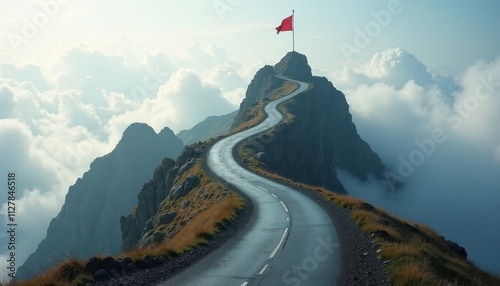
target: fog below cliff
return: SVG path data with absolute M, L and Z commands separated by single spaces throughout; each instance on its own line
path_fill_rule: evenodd
M 416 223 L 429 225 L 446 238 L 457 242 L 466 248 L 470 259 L 484 269 L 500 274 L 500 262 L 497 257 L 500 252 L 500 230 L 498 226 L 500 195 L 498 177 L 500 173 L 500 168 L 478 169 L 471 166 L 469 170 L 460 170 L 467 165 L 477 165 L 477 160 L 468 160 L 463 157 L 451 163 L 434 160 L 429 162 L 408 181 L 403 188 L 395 192 L 389 192 L 383 182 L 375 182 L 363 183 L 342 171 L 338 171 L 338 176 L 350 194 L 364 199 L 373 204 L 399 216 L 406 218 Z M 452 163 L 457 163 L 457 168 L 449 167 Z
M 373 58 L 363 69 L 344 71 L 342 78 L 337 75 L 337 86 L 345 92 L 359 133 L 379 155 L 391 173 L 387 182 L 360 182 L 339 169 L 338 175 L 350 194 L 364 199 L 395 214 L 416 222 L 429 225 L 446 238 L 457 242 L 467 249 L 470 259 L 484 269 L 500 274 L 500 261 L 497 256 L 500 251 L 500 229 L 498 225 L 500 213 L 500 132 L 497 125 L 500 120 L 500 58 L 492 62 L 476 62 L 459 76 L 445 78 L 430 74 L 420 62 L 404 51 L 396 49 Z M 394 192 L 386 184 L 395 180 L 403 181 L 403 186 Z M 389 69 L 384 68 L 390 65 L 396 65 Z

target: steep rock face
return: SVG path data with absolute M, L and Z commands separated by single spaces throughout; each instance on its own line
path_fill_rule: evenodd
M 246 95 L 241 104 L 238 112 L 231 127 L 233 129 L 239 126 L 243 122 L 247 121 L 246 112 L 251 106 L 260 100 L 267 98 L 271 91 L 275 89 L 280 86 L 283 82 L 282 80 L 274 76 L 275 72 L 272 66 L 267 65 L 269 66 L 265 66 L 258 71 L 247 88 Z
M 288 77 L 301 81 L 308 82 L 311 80 L 312 76 L 311 68 L 308 64 L 306 56 L 295 52 L 289 52 L 281 61 L 274 66 L 275 73 L 282 74 Z
M 118 223 L 121 215 L 128 213 L 135 203 L 137 190 L 148 177 L 161 158 L 168 156 L 176 157 L 184 146 L 168 127 L 156 134 L 153 129 L 145 124 L 136 123 L 128 127 L 125 131 L 122 138 L 113 151 L 105 156 L 96 159 L 91 164 L 89 170 L 69 188 L 65 201 L 60 212 L 50 223 L 46 237 L 38 246 L 37 250 L 30 256 L 18 272 L 18 277 L 23 278 L 31 276 L 53 265 L 58 261 L 73 254 L 87 258 L 94 254 L 99 253 L 117 254 L 121 248 L 120 229 Z
M 186 195 L 199 183 L 199 178 L 192 176 L 183 177 L 186 171 L 194 165 L 200 157 L 201 153 L 191 146 L 187 146 L 175 161 L 166 157 L 153 173 L 153 178 L 143 185 L 137 197 L 137 204 L 129 215 L 120 217 L 120 223 L 122 235 L 122 251 L 127 251 L 137 247 L 143 247 L 154 243 L 158 243 L 164 238 L 164 234 L 159 232 L 154 231 L 158 226 L 168 224 L 176 217 L 176 213 L 167 213 L 159 212 L 163 205 L 177 201 Z
M 325 78 L 310 76 L 310 68 L 305 57 L 295 52 L 290 52 L 274 68 L 276 72 L 282 73 L 292 78 L 296 78 L 310 83 L 312 87 L 309 91 L 299 95 L 285 104 L 286 110 L 291 116 L 290 122 L 281 124 L 271 132 L 250 141 L 248 145 L 256 153 L 267 153 L 266 162 L 262 162 L 264 166 L 282 175 L 311 184 L 324 186 L 339 193 L 347 192 L 336 176 L 336 169 L 340 168 L 346 170 L 362 180 L 366 180 L 369 174 L 373 174 L 377 177 L 381 177 L 384 167 L 379 157 L 358 134 L 354 124 L 344 95 L 339 91 Z M 239 112 L 245 114 L 244 109 Z

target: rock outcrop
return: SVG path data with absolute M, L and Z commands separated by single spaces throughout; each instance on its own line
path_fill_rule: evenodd
M 198 160 L 201 156 L 201 153 L 191 146 L 187 146 L 178 157 L 176 161 L 168 158 L 164 159 L 161 164 L 154 170 L 152 179 L 143 185 L 137 197 L 137 204 L 129 215 L 120 217 L 120 223 L 122 235 L 122 251 L 127 251 L 136 248 L 162 242 L 165 237 L 165 233 L 154 231 L 159 227 L 170 223 L 176 218 L 177 213 L 168 211 L 167 205 L 175 203 L 184 197 L 199 184 L 199 178 L 194 175 L 185 174 Z M 189 203 L 184 202 L 183 205 L 185 209 Z
M 275 72 L 272 66 L 268 65 L 260 69 L 256 74 L 247 88 L 246 95 L 241 104 L 238 112 L 230 129 L 234 129 L 243 123 L 250 119 L 246 112 L 252 105 L 268 97 L 271 92 L 282 84 L 283 80 L 274 77 Z
M 183 144 L 170 129 L 165 128 L 157 135 L 149 125 L 134 123 L 126 129 L 120 141 L 112 152 L 93 161 L 89 170 L 70 187 L 61 210 L 57 216 L 52 220 L 48 228 L 46 237 L 38 246 L 36 250 L 19 269 L 17 277 L 22 279 L 32 276 L 49 267 L 61 260 L 72 255 L 87 258 L 97 253 L 114 255 L 119 253 L 121 245 L 121 234 L 119 224 L 120 216 L 129 213 L 136 202 L 137 192 L 143 182 L 147 181 L 151 172 L 164 157 L 177 157 L 183 148 Z M 168 167 L 172 160 L 165 160 L 162 164 Z
M 265 67 L 258 72 L 249 87 L 247 93 L 233 127 L 237 127 L 242 123 L 249 106 L 260 100 L 264 100 L 269 91 L 280 86 L 283 81 L 275 77 L 274 73 L 281 73 L 289 77 L 310 83 L 311 87 L 308 91 L 283 104 L 291 120 L 277 126 L 274 130 L 248 142 L 248 146 L 253 149 L 255 154 L 266 153 L 264 167 L 292 179 L 315 185 L 323 186 L 340 193 L 346 193 L 344 187 L 337 177 L 336 172 L 337 168 L 345 170 L 362 180 L 366 180 L 370 173 L 380 178 L 385 168 L 381 160 L 365 141 L 361 139 L 353 122 L 344 94 L 335 88 L 326 78 L 312 76 L 306 57 L 295 52 L 290 52 L 273 68 L 269 66 Z

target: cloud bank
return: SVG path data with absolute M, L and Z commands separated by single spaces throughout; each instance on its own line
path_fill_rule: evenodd
M 470 258 L 484 268 L 500 273 L 500 264 L 495 253 L 500 253 L 500 231 L 495 226 L 500 215 L 500 166 L 499 155 L 500 130 L 495 126 L 500 120 L 500 57 L 492 62 L 479 61 L 473 64 L 460 75 L 453 78 L 431 74 L 426 67 L 416 57 L 397 47 L 374 55 L 370 61 L 363 66 L 345 69 L 332 75 L 333 83 L 346 94 L 354 121 L 360 134 L 380 156 L 388 168 L 387 181 L 364 183 L 357 181 L 344 172 L 340 171 L 342 180 L 352 194 L 365 198 L 375 204 L 412 220 L 430 225 L 442 234 L 466 247 Z M 390 191 L 398 182 L 404 186 L 395 192 Z
M 248 70 L 228 59 L 225 51 L 213 45 L 204 48 L 196 45 L 187 48 L 181 56 L 173 57 L 160 53 L 149 54 L 139 57 L 136 50 L 130 43 L 118 49 L 96 49 L 85 46 L 69 47 L 61 51 L 59 56 L 50 66 L 20 65 L 10 62 L 0 62 L 0 162 L 0 175 L 15 171 L 18 179 L 17 193 L 18 250 L 16 254 L 18 265 L 22 264 L 45 235 L 50 219 L 56 216 L 61 207 L 69 186 L 88 169 L 94 159 L 111 151 L 121 137 L 123 131 L 133 122 L 145 122 L 158 131 L 167 126 L 176 131 L 189 128 L 208 116 L 226 114 L 236 110 L 244 95 Z M 5 222 L 7 218 L 7 205 L 3 199 L 0 208 L 0 219 Z M 7 248 L 0 249 L 0 266 L 4 269 Z M 1 245 L 8 238 L 3 230 L 0 235 Z

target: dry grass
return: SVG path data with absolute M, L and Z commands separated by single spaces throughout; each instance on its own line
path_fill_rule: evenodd
M 85 265 L 84 261 L 79 259 L 75 257 L 69 257 L 69 258 L 47 271 L 30 279 L 25 281 L 13 282 L 5 285 L 12 286 L 68 286 L 68 285 L 72 286 L 83 285 L 87 282 L 91 281 L 92 276 L 85 272 Z
M 189 250 L 198 245 L 206 243 L 206 238 L 215 235 L 226 222 L 235 218 L 237 211 L 243 207 L 243 202 L 241 198 L 233 193 L 218 203 L 211 206 L 193 219 L 170 241 L 160 247 L 164 248 L 171 249 L 177 252 L 182 252 Z
M 258 124 L 263 121 L 265 117 L 263 109 L 264 105 L 264 102 L 260 101 L 257 105 L 253 106 L 246 111 L 246 116 L 247 120 L 232 131 L 230 134 L 234 134 L 246 129 L 250 128 Z
M 164 202 L 162 212 L 177 212 L 177 216 L 171 224 L 159 226 L 157 230 L 167 232 L 169 228 L 175 226 L 176 230 L 175 235 L 162 243 L 151 247 L 133 250 L 129 252 L 120 254 L 117 258 L 130 257 L 139 268 L 143 264 L 145 255 L 160 257 L 176 256 L 186 251 L 205 243 L 209 237 L 214 235 L 237 216 L 238 211 L 244 207 L 244 200 L 233 192 L 207 176 L 202 167 L 200 160 L 182 175 L 181 180 L 191 175 L 199 176 L 200 184 L 186 196 L 175 202 Z M 54 286 L 73 285 L 83 285 L 87 282 L 92 280 L 92 276 L 84 271 L 84 261 L 71 257 L 60 264 L 41 274 L 28 280 L 6 284 L 10 286 L 37 286 L 50 285 Z M 182 206 L 185 201 L 191 201 L 188 207 Z
M 416 262 L 411 262 L 402 265 L 398 268 L 398 272 L 391 275 L 394 284 L 397 285 L 437 285 L 450 285 L 447 283 L 444 284 L 440 283 L 439 278 L 433 275 L 432 274 L 427 267 Z M 431 282 L 433 284 L 427 284 Z
M 299 85 L 293 82 L 285 81 L 281 86 L 274 90 L 270 93 L 269 97 L 271 100 L 272 101 L 276 100 L 293 92 L 300 87 L 299 86 Z
M 215 235 L 225 223 L 234 219 L 238 212 L 244 205 L 244 201 L 235 193 L 210 178 L 203 170 L 201 160 L 199 160 L 193 166 L 182 175 L 179 181 L 181 181 L 189 176 L 196 175 L 200 180 L 199 185 L 184 197 L 176 201 L 164 201 L 161 208 L 160 213 L 166 213 L 173 212 L 177 213 L 176 217 L 171 223 L 159 226 L 155 231 L 159 231 L 164 232 L 167 237 L 164 242 L 155 246 L 146 248 L 133 250 L 122 255 L 131 257 L 135 261 L 141 261 L 144 255 L 161 256 L 165 257 L 173 255 L 177 255 L 205 243 L 208 236 Z M 183 203 L 190 202 L 187 208 Z
M 259 101 L 256 105 L 251 107 L 246 113 L 246 121 L 233 130 L 230 134 L 233 134 L 252 127 L 262 122 L 265 119 L 264 106 L 268 103 L 263 101 Z M 299 86 L 298 84 L 291 82 L 285 81 L 282 85 L 271 92 L 269 96 L 270 100 L 274 101 L 295 91 Z
M 396 286 L 407 286 L 411 285 L 418 286 L 437 285 L 462 286 L 500 286 L 500 278 L 482 270 L 469 261 L 460 257 L 446 246 L 445 241 L 435 231 L 424 225 L 418 225 L 392 215 L 381 209 L 376 208 L 357 198 L 346 195 L 336 194 L 322 187 L 308 185 L 259 168 L 259 164 L 251 162 L 248 166 L 255 172 L 275 180 L 281 181 L 294 186 L 321 194 L 326 200 L 350 211 L 355 222 L 368 234 L 374 234 L 373 242 L 381 249 L 380 257 L 391 262 L 385 267 L 389 274 L 389 280 Z M 242 148 L 241 157 L 252 160 L 253 156 L 248 149 Z

